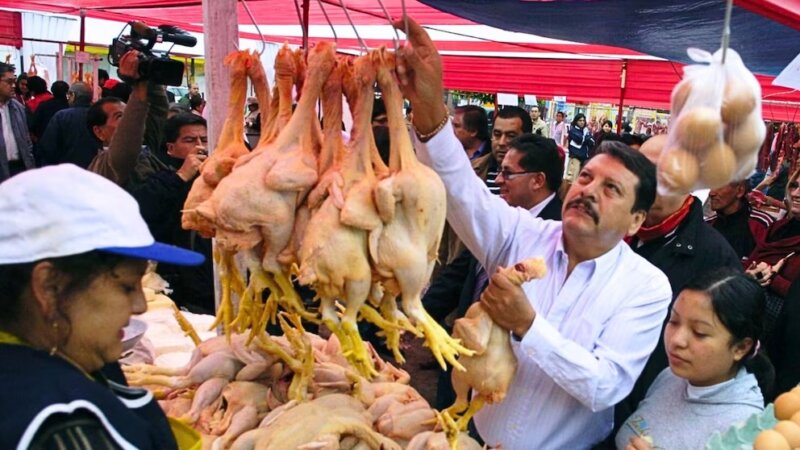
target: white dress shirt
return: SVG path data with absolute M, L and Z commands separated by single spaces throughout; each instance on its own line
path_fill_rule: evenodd
M 491 446 L 498 444 L 509 450 L 587 449 L 605 437 L 613 427 L 613 406 L 629 393 L 657 342 L 672 294 L 666 276 L 622 242 L 600 257 L 578 264 L 567 279 L 568 257 L 563 246 L 561 222 L 536 219 L 528 210 L 510 207 L 500 198 L 491 194 L 475 174 L 449 124 L 426 144 L 414 139 L 419 159 L 434 169 L 442 178 L 447 189 L 447 220 L 479 262 L 492 274 L 498 265 L 506 266 L 534 256 L 543 256 L 548 269 L 545 278 L 525 283 L 523 288 L 537 314 L 530 329 L 520 343 L 512 338 L 512 345 L 519 362 L 516 376 L 504 401 L 498 404 L 485 406 L 474 418 L 481 437 Z
M 13 131 L 13 127 L 10 115 L 9 101 L 0 105 L 0 126 L 2 129 L 2 137 L 5 144 L 7 160 L 12 161 L 19 160 L 20 158 L 18 147 Z

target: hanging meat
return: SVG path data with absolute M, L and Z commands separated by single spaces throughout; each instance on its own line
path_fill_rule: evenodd
M 401 295 L 403 312 L 412 322 L 416 331 L 424 336 L 425 342 L 439 363 L 444 369 L 446 360 L 459 369 L 464 370 L 455 358 L 460 354 L 473 354 L 448 335 L 424 309 L 421 302 L 421 293 L 432 273 L 445 222 L 446 195 L 443 183 L 433 170 L 421 164 L 417 159 L 401 112 L 403 101 L 393 74 L 395 63 L 393 54 L 383 49 L 372 54 L 377 70 L 377 77 L 386 106 L 390 136 L 390 176 L 380 181 L 375 194 L 376 204 L 383 226 L 371 232 L 369 247 L 376 271 L 382 280 L 386 293 L 381 305 L 385 313 L 394 314 L 396 296 Z M 389 321 L 403 321 L 396 316 L 386 316 Z
M 238 161 L 229 177 L 224 178 L 214 191 L 210 199 L 196 208 L 200 214 L 217 225 L 217 241 L 225 250 L 253 252 L 260 257 L 260 268 L 248 264 L 253 276 L 268 280 L 272 278 L 275 282 L 263 283 L 278 287 L 273 292 L 286 310 L 308 315 L 290 281 L 287 268 L 280 265 L 277 256 L 286 248 L 292 235 L 296 210 L 318 178 L 317 161 L 321 139 L 314 108 L 325 81 L 335 66 L 334 44 L 320 42 L 309 53 L 309 72 L 300 101 L 288 124 L 272 142 Z M 232 310 L 232 303 L 226 302 L 220 306 L 228 311 Z
M 371 116 L 375 70 L 369 54 L 356 59 L 352 65 L 340 63 L 340 67 L 347 69 L 344 80 L 354 120 L 350 143 L 344 148 L 341 135 L 342 99 L 342 84 L 341 71 L 335 71 L 328 81 L 323 98 L 325 138 L 321 162 L 330 166 L 308 198 L 309 207 L 314 211 L 305 230 L 299 254 L 300 266 L 298 279 L 301 284 L 312 286 L 320 299 L 323 323 L 337 335 L 347 360 L 365 376 L 371 378 L 376 372 L 356 324 L 357 316 L 371 291 L 372 279 L 367 244 L 368 232 L 381 224 L 374 203 L 372 194 L 378 181 L 373 170 L 370 156 Z M 346 306 L 340 323 L 335 304 L 336 299 L 341 299 Z
M 236 160 L 249 152 L 244 142 L 244 106 L 247 89 L 247 78 L 251 78 L 258 94 L 266 95 L 265 99 L 259 98 L 260 105 L 269 105 L 269 95 L 266 78 L 257 53 L 248 51 L 237 51 L 228 55 L 223 62 L 229 67 L 230 93 L 227 115 L 215 149 L 201 167 L 200 174 L 194 181 L 185 203 L 182 218 L 182 228 L 196 230 L 204 237 L 209 238 L 215 235 L 214 223 L 197 214 L 196 207 L 210 198 L 212 192 L 222 179 L 230 173 Z

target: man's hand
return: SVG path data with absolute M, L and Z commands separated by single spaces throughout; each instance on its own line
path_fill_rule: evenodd
M 653 448 L 651 444 L 644 439 L 635 435 L 634 437 L 631 437 L 629 444 L 625 448 L 625 450 L 652 450 Z
M 441 57 L 427 33 L 420 25 L 408 17 L 408 44 L 398 50 L 396 59 L 397 63 L 396 71 L 402 93 L 411 101 L 414 113 L 413 118 L 413 124 L 419 133 L 426 134 L 434 130 L 449 115 L 443 104 L 443 93 L 442 66 Z M 404 19 L 394 21 L 393 26 L 397 29 L 403 31 L 405 27 Z
M 206 159 L 205 149 L 202 147 L 195 147 L 199 151 L 196 153 L 190 154 L 185 158 L 183 163 L 176 173 L 183 181 L 188 182 L 194 178 L 199 173 L 201 165 Z
M 505 276 L 496 272 L 491 278 L 488 286 L 481 296 L 480 301 L 485 310 L 496 324 L 520 337 L 524 336 L 531 326 L 536 314 L 525 293 L 521 287 L 513 283 Z
M 138 68 L 139 64 L 139 52 L 136 50 L 130 50 L 121 57 L 119 62 L 118 73 L 121 78 L 126 78 L 130 80 L 136 81 L 140 79 L 140 76 Z

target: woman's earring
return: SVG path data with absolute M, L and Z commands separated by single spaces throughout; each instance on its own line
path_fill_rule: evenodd
M 54 321 L 52 324 L 52 327 L 56 336 L 56 343 L 58 340 L 58 322 Z M 54 344 L 52 348 L 51 346 L 50 353 L 49 351 L 50 356 L 54 356 L 56 354 L 57 350 L 57 344 Z

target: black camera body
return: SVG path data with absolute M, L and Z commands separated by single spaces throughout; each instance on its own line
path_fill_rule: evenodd
M 177 45 L 192 47 L 196 45 L 196 39 L 182 30 L 174 26 L 162 25 L 157 28 L 151 28 L 141 22 L 130 22 L 131 31 L 129 35 L 121 35 L 114 39 L 109 47 L 108 59 L 111 65 L 118 67 L 120 60 L 124 54 L 131 50 L 137 50 L 139 54 L 139 63 L 138 67 L 140 79 L 148 80 L 156 84 L 175 86 L 181 86 L 184 72 L 184 63 L 169 58 L 168 52 L 158 55 L 152 51 L 153 46 L 160 42 L 171 42 Z

